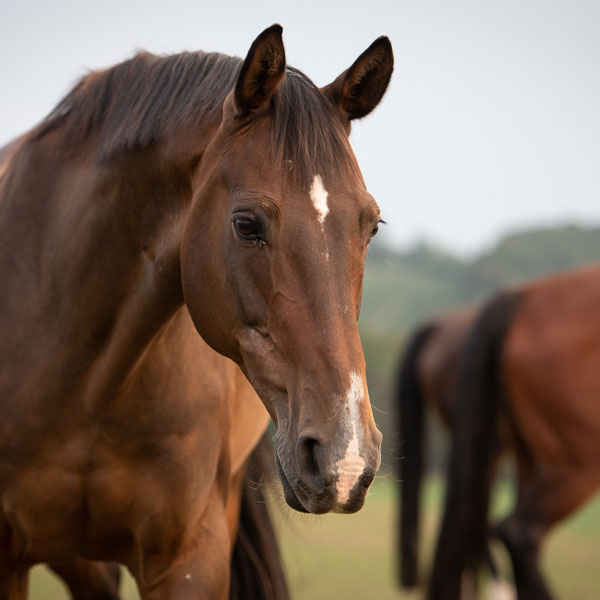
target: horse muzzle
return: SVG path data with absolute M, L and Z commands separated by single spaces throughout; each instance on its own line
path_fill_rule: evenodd
M 299 436 L 294 452 L 286 451 L 284 446 L 275 443 L 275 458 L 286 501 L 290 507 L 300 512 L 319 514 L 330 512 L 345 513 L 354 513 L 362 508 L 369 488 L 374 478 L 380 462 L 381 433 L 375 429 L 375 448 L 368 453 L 360 453 L 354 437 L 348 442 L 344 451 L 335 451 L 327 444 L 321 442 L 317 437 L 307 432 Z

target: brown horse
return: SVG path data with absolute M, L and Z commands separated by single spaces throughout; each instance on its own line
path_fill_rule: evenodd
M 267 425 L 265 407 L 277 425 L 274 454 L 287 502 L 304 512 L 354 512 L 360 508 L 379 464 L 381 436 L 374 423 L 365 382 L 365 364 L 357 326 L 365 253 L 380 218 L 377 204 L 367 192 L 348 140 L 351 121 L 368 114 L 385 94 L 394 63 L 388 38 L 379 38 L 331 84 L 320 90 L 299 71 L 287 68 L 280 27 L 276 24 L 257 37 L 244 61 L 218 54 L 188 53 L 163 58 L 143 53 L 115 67 L 86 76 L 39 126 L 12 145 L 2 163 L 0 185 L 1 272 L 0 413 L 0 599 L 25 599 L 28 568 L 38 562 L 58 564 L 82 559 L 119 562 L 132 572 L 143 599 L 227 598 L 233 541 L 236 537 L 244 464 Z M 241 372 L 258 392 L 260 403 Z
M 594 266 L 545 279 L 499 295 L 482 309 L 471 328 L 454 338 L 463 346 L 455 389 L 452 445 L 445 510 L 429 590 L 431 600 L 455 600 L 459 597 L 462 573 L 474 571 L 487 555 L 489 498 L 495 464 L 500 452 L 509 444 L 516 458 L 518 486 L 516 504 L 512 513 L 491 531 L 504 542 L 510 555 L 518 597 L 527 600 L 546 600 L 552 597 L 538 566 L 539 547 L 550 528 L 578 508 L 600 486 L 600 311 L 600 266 Z

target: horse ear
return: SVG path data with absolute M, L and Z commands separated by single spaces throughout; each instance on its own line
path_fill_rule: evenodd
M 370 47 L 361 54 L 351 67 L 340 75 L 330 84 L 320 89 L 338 109 L 344 118 L 351 120 L 364 117 L 372 111 L 380 101 L 388 86 L 393 69 L 393 55 L 391 43 L 387 37 L 381 36 Z
M 243 64 L 235 86 L 234 98 L 238 116 L 245 116 L 251 112 L 259 110 L 265 106 L 283 78 L 286 66 L 285 53 L 282 38 L 282 26 L 275 24 L 264 31 L 256 38 L 251 47 Z

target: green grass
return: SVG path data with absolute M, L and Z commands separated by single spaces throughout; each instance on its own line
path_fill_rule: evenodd
M 396 515 L 396 490 L 393 480 L 384 476 L 375 481 L 364 508 L 355 515 L 304 516 L 292 511 L 278 502 L 274 512 L 294 600 L 346 600 L 370 598 L 381 600 L 417 599 L 421 593 L 404 594 L 396 589 L 394 576 Z M 554 530 L 544 546 L 543 559 L 544 569 L 558 599 L 597 600 L 600 596 L 600 498 L 598 495 L 581 510 Z M 441 493 L 438 480 L 431 478 L 425 489 L 424 543 L 422 551 L 425 556 L 431 556 L 437 522 L 437 510 Z M 67 596 L 60 584 L 51 577 L 43 567 L 37 567 L 32 572 L 30 597 L 34 600 L 65 600 Z M 496 495 L 494 512 L 505 512 L 511 501 L 511 493 L 507 486 L 503 486 Z M 127 600 L 138 598 L 131 579 L 126 577 L 123 596 Z

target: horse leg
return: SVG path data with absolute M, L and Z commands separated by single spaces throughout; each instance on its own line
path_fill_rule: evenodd
M 73 600 L 119 600 L 120 569 L 116 563 L 106 563 L 86 560 L 81 557 L 71 562 L 58 564 L 48 564 L 49 568 L 55 572 L 66 584 Z
M 0 600 L 27 600 L 28 578 L 28 571 L 8 574 L 3 574 L 0 567 Z
M 141 550 L 142 554 L 139 564 L 130 564 L 129 567 L 136 580 L 142 600 L 196 600 L 203 598 L 214 600 L 228 600 L 231 550 L 231 543 L 226 512 L 223 500 L 220 496 L 210 502 L 203 516 L 198 524 L 187 529 L 175 555 L 161 555 L 162 549 L 147 547 Z
M 495 533 L 503 541 L 510 555 L 519 600 L 552 600 L 552 595 L 544 580 L 538 564 L 540 544 L 545 533 L 557 522 L 569 514 L 585 500 L 597 486 L 580 468 L 576 471 L 566 470 L 543 474 L 538 473 L 529 483 L 523 486 L 514 512 L 497 526 Z
M 537 525 L 533 522 L 518 508 L 515 512 L 499 524 L 496 529 L 496 533 L 506 547 L 512 562 L 515 583 L 519 600 L 551 600 L 552 597 L 545 583 L 538 565 L 539 545 L 541 537 Z
M 151 570 L 146 571 L 144 579 L 136 577 L 141 600 L 196 600 L 200 598 L 206 598 L 212 600 L 227 600 L 229 592 L 230 548 L 229 534 L 224 519 L 221 534 L 206 536 L 204 531 L 202 542 L 183 551 L 177 557 L 166 573 L 159 574 L 155 579 Z M 210 530 L 215 530 L 213 525 Z
M 19 569 L 15 569 L 7 559 L 5 548 L 0 547 L 0 600 L 27 600 L 28 582 L 28 568 Z
M 26 600 L 28 587 L 28 573 L 29 567 L 20 565 L 16 563 L 11 555 L 11 550 L 14 540 L 11 535 L 9 528 L 1 512 L 0 514 L 0 600 Z

